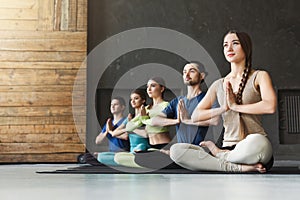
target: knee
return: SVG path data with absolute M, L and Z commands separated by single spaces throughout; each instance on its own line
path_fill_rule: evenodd
M 116 153 L 114 157 L 114 162 L 119 163 L 123 162 L 123 161 L 128 159 L 129 155 L 128 153 L 122 152 L 118 152 L 120 153 Z
M 178 143 L 173 145 L 172 145 L 170 149 L 170 158 L 176 163 L 180 162 L 181 157 L 183 156 L 184 150 L 186 145 L 182 143 Z
M 260 134 L 253 134 L 248 136 L 252 137 L 251 138 L 251 145 L 256 151 L 266 153 L 272 153 L 272 146 L 270 142 L 267 137 L 264 136 Z

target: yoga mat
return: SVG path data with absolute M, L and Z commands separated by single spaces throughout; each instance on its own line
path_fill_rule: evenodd
M 181 168 L 179 169 L 160 169 L 152 170 L 148 169 L 148 170 L 136 168 L 119 167 L 115 167 L 113 168 L 103 165 L 94 166 L 92 165 L 83 165 L 85 166 L 76 167 L 65 169 L 60 169 L 52 171 L 37 171 L 37 173 L 42 174 L 261 174 L 258 172 L 248 172 L 244 173 L 229 172 L 207 171 L 193 171 L 186 169 Z M 293 166 L 294 167 L 280 166 L 276 166 L 266 173 L 264 174 L 287 174 L 285 175 L 292 174 L 290 175 L 296 174 L 300 174 L 300 170 L 299 167 Z

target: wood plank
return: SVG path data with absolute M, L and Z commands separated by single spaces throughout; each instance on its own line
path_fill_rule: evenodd
M 68 17 L 68 31 L 76 31 L 77 27 L 77 0 L 69 0 Z
M 0 63 L 1 61 L 8 62 L 56 62 L 69 62 L 67 61 L 76 62 L 82 62 L 84 61 L 86 57 L 86 53 L 84 52 L 28 52 L 8 51 L 1 51 L 0 58 Z
M 50 117 L 0 117 L 0 126 L 7 125 L 12 125 L 10 126 L 17 125 L 73 125 L 74 123 L 74 121 L 73 116 L 52 116 Z M 85 123 L 85 116 L 82 116 L 82 123 Z M 81 120 L 79 117 L 78 121 Z
M 50 85 L 73 85 L 76 78 L 79 80 L 80 79 L 85 79 L 85 77 L 80 77 L 83 75 L 79 74 L 77 76 L 77 70 L 59 70 L 37 69 L 1 69 L 0 67 L 0 85 L 45 85 L 43 86 Z
M 58 31 L 60 30 L 62 13 L 62 0 L 56 0 L 55 2 L 55 6 L 54 10 L 55 14 L 54 23 L 54 31 Z
M 71 101 L 72 95 L 70 92 L 18 92 L 10 92 L 8 93 L 0 93 L 1 97 L 0 102 L 1 106 L 63 106 L 72 105 Z
M 43 116 L 68 116 L 73 115 L 73 107 L 71 106 L 55 106 L 35 107 L 17 107 L 13 106 L 15 107 L 1 107 L 0 112 L 0 116 L 3 117 L 19 117 L 30 116 L 34 117 Z M 85 106 L 77 106 L 76 109 L 76 115 L 80 115 L 80 116 L 85 114 Z
M 22 153 L 18 154 L 0 154 L 0 163 L 55 163 L 68 162 L 73 163 L 77 162 L 77 157 L 81 154 L 85 152 L 86 151 L 83 151 L 79 153 L 62 153 L 42 154 L 26 154 Z
M 6 135 L 0 134 L 0 143 L 43 143 L 68 144 L 82 144 L 81 140 L 77 134 L 22 134 L 14 133 L 16 134 L 12 134 Z
M 69 17 L 68 19 L 69 9 L 69 0 L 62 0 L 61 3 L 61 21 L 60 30 L 67 31 L 68 31 L 68 23 Z
M 30 31 L 28 30 L 35 31 L 37 28 L 38 24 L 37 20 L 0 20 L 0 29 L 1 31 L 5 30 L 14 31 L 25 30 Z
M 77 39 L 68 39 L 70 40 L 62 39 L 0 39 L 0 52 L 1 50 L 8 51 L 66 51 L 64 52 L 71 51 L 86 51 L 86 42 L 85 40 Z
M 17 0 L 0 0 L 0 8 L 30 8 L 38 6 L 35 4 L 37 4 L 37 0 L 21 0 L 23 1 Z
M 37 20 L 38 18 L 37 9 L 28 8 L 30 9 L 22 8 L 1 8 L 0 6 L 0 19 L 3 20 Z
M 77 69 L 82 68 L 82 70 L 86 70 L 86 67 L 85 62 L 74 62 L 70 61 L 68 62 L 0 62 L 0 65 L 2 69 L 13 69 L 11 68 L 18 69 L 58 69 L 56 70 L 65 69 Z
M 8 135 L 11 134 L 58 134 L 63 134 L 61 133 L 68 134 L 72 134 L 77 133 L 78 129 L 76 129 L 75 124 L 71 124 L 67 125 L 66 124 L 60 125 L 50 125 L 52 124 L 47 125 L 47 124 L 38 125 L 32 124 L 34 125 L 6 125 L 0 126 L 0 134 Z M 83 130 L 78 130 L 80 131 L 79 134 L 81 134 Z
M 77 0 L 77 11 L 78 9 L 77 14 L 77 31 L 87 31 L 87 13 L 88 1 L 86 0 Z
M 39 153 L 39 154 L 44 153 L 77 153 L 84 152 L 85 148 L 84 144 L 64 144 L 44 143 L 0 143 L 1 154 L 23 154 L 28 153 L 32 154 Z
M 0 84 L 0 92 L 72 92 L 73 90 L 73 85 L 49 85 L 46 87 L 42 85 L 34 86 L 29 85 L 11 86 L 5 85 L 1 86 Z M 81 87 L 75 87 L 78 88 L 84 88 L 85 86 L 85 85 Z M 75 90 L 79 92 L 79 90 L 77 89 Z M 84 92 L 84 90 L 81 91 Z
M 39 7 L 38 14 L 38 21 L 37 30 L 41 31 L 44 30 L 54 30 L 54 8 L 55 0 L 37 0 L 38 2 L 38 9 Z
M 86 101 L 86 96 L 85 92 L 75 91 L 71 91 L 73 92 L 1 92 L 0 94 L 1 98 L 0 99 L 1 107 L 35 107 L 42 106 L 46 107 L 59 106 L 73 106 L 73 109 L 76 109 L 77 114 L 81 114 L 79 113 L 83 112 L 81 106 L 85 105 Z
M 77 32 L 57 31 L 9 31 L 4 30 L 0 31 L 0 38 L 3 39 L 69 39 L 67 40 L 71 39 L 86 40 L 87 36 L 87 33 L 85 32 Z
M 63 106 L 78 105 L 82 105 L 86 101 L 84 100 L 80 100 L 81 96 L 81 94 L 76 95 L 71 92 L 7 92 L 5 93 L 1 92 L 0 95 L 1 96 L 0 101 L 1 106 L 55 106 Z M 75 96 L 77 98 L 75 104 L 72 104 L 72 98 Z

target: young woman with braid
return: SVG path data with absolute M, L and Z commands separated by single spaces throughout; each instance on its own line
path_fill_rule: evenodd
M 224 132 L 223 145 L 221 149 L 217 148 L 213 142 L 209 141 L 203 141 L 199 145 L 181 144 L 176 144 L 172 146 L 170 152 L 172 160 L 183 167 L 193 170 L 202 170 L 225 171 L 241 172 L 256 171 L 263 173 L 273 166 L 272 146 L 262 126 L 260 114 L 270 114 L 275 112 L 277 102 L 276 97 L 269 74 L 265 71 L 257 70 L 253 70 L 251 65 L 252 57 L 252 46 L 250 36 L 244 32 L 230 31 L 224 36 L 223 49 L 226 60 L 230 63 L 231 71 L 227 76 L 216 81 L 212 84 L 203 100 L 198 105 L 192 116 L 192 121 L 202 121 L 221 115 L 223 119 Z M 217 99 L 221 107 L 211 109 L 212 105 Z M 211 154 L 206 153 L 202 147 L 206 147 L 210 150 Z

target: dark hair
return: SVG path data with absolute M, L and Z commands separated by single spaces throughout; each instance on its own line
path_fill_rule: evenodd
M 146 106 L 147 96 L 147 95 L 144 89 L 137 89 L 133 90 L 130 94 L 136 94 L 140 96 L 142 100 L 144 100 L 146 101 L 142 104 L 145 106 Z M 132 116 L 133 117 L 135 116 L 135 112 L 130 103 L 129 104 L 129 112 Z
M 120 104 L 124 106 L 126 106 L 126 103 L 123 97 L 119 96 L 115 96 L 117 97 L 113 97 L 112 100 L 114 100 L 114 99 L 119 101 Z
M 246 63 L 245 69 L 242 76 L 241 83 L 240 81 L 238 92 L 236 98 L 237 104 L 242 104 L 242 94 L 244 90 L 245 86 L 249 76 L 250 71 L 251 73 L 252 63 L 252 44 L 250 36 L 247 33 L 243 32 L 239 32 L 235 30 L 229 30 L 224 37 L 229 34 L 236 34 L 240 42 L 242 48 L 244 52 L 246 57 L 246 60 L 245 65 Z
M 197 61 L 191 61 L 186 64 L 193 64 L 197 65 L 197 67 L 199 71 L 199 73 L 205 73 L 206 76 L 207 74 L 206 70 L 205 72 L 205 67 L 204 66 L 201 62 Z M 204 81 L 204 79 L 202 79 L 200 83 L 203 83 Z
M 165 83 L 164 79 L 161 77 L 153 77 L 148 80 L 152 80 L 156 82 L 163 87 L 165 87 L 166 84 Z
M 148 80 L 152 80 L 156 82 L 162 87 L 164 87 L 164 91 L 162 93 L 162 98 L 164 98 L 164 94 L 166 90 L 166 85 L 164 79 L 161 77 L 153 77 Z
M 133 94 L 137 94 L 142 98 L 140 99 L 145 100 L 146 103 L 147 97 L 146 92 L 144 90 L 140 89 L 135 89 L 135 90 L 130 93 Z

